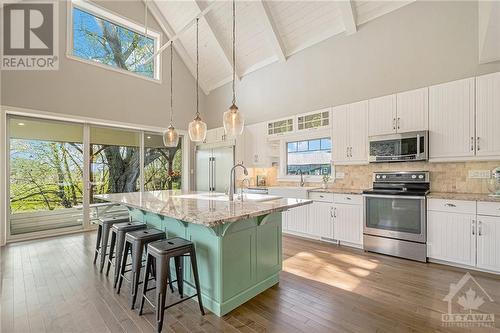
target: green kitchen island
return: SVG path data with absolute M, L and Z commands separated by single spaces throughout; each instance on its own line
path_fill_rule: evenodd
M 218 316 L 222 316 L 279 282 L 279 273 L 282 268 L 282 212 L 288 209 L 312 203 L 308 200 L 290 199 L 261 195 L 249 194 L 246 200 L 229 202 L 226 195 L 220 193 L 192 192 L 174 190 L 96 195 L 96 198 L 126 206 L 134 220 L 146 222 L 149 226 L 166 231 L 168 237 L 180 237 L 190 240 L 195 244 L 202 295 L 203 305 Z M 184 266 L 185 291 L 187 295 L 195 292 L 189 261 Z

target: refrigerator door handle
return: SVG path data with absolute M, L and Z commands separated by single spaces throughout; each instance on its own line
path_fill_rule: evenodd
M 213 174 L 212 167 L 212 157 L 209 157 L 208 170 L 208 178 L 209 188 L 209 192 L 213 191 L 213 187 L 212 172 Z
M 212 191 L 216 192 L 216 161 L 215 157 L 212 157 L 212 182 L 213 184 Z

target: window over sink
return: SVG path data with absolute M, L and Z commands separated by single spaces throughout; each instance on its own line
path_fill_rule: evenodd
M 314 175 L 319 176 L 327 174 L 327 175 L 331 175 L 331 153 L 332 149 L 331 138 L 327 137 L 323 138 L 313 139 L 308 140 L 292 141 L 286 143 L 286 155 L 287 157 L 286 172 L 287 176 L 300 174 L 300 172 L 305 175 Z

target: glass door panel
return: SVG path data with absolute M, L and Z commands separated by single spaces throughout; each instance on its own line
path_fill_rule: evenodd
M 163 143 L 163 135 L 152 133 L 144 133 L 144 191 L 181 189 L 182 155 L 182 136 L 179 140 L 177 147 L 166 147 Z
M 10 201 L 9 228 L 11 236 L 40 232 L 45 232 L 56 229 L 81 227 L 83 223 L 83 167 L 84 163 L 83 146 L 83 125 L 15 116 L 8 116 L 9 142 L 9 163 L 10 179 L 9 183 Z

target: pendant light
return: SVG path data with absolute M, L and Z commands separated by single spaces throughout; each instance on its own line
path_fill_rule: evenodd
M 170 124 L 167 130 L 163 134 L 163 142 L 166 147 L 177 147 L 179 142 L 179 135 L 173 125 L 173 42 L 171 42 L 170 47 L 170 53 L 171 57 L 170 62 Z
M 201 142 L 205 140 L 207 132 L 207 127 L 206 123 L 202 121 L 199 111 L 199 17 L 196 20 L 196 115 L 193 121 L 189 123 L 188 132 L 191 140 L 195 142 Z
M 226 134 L 230 136 L 234 136 L 242 134 L 244 127 L 244 117 L 238 109 L 236 105 L 235 88 L 235 36 L 235 0 L 232 0 L 232 16 L 233 21 L 232 24 L 233 43 L 232 48 L 233 68 L 232 87 L 232 91 L 233 95 L 232 104 L 227 111 L 224 112 L 223 119 L 223 124 Z

